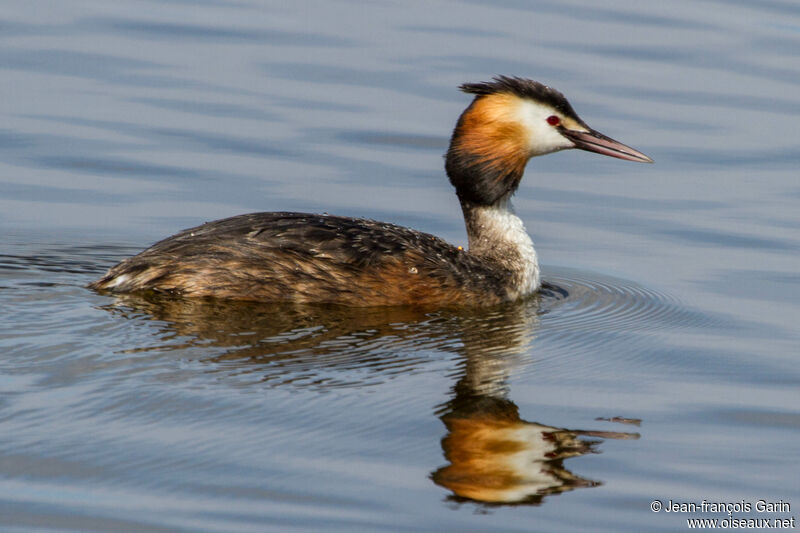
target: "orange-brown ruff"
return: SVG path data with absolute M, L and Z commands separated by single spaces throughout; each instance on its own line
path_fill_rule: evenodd
M 476 96 L 457 122 L 446 158 L 446 170 L 461 203 L 469 240 L 469 252 L 455 247 L 434 236 L 390 224 L 362 219 L 295 213 L 254 213 L 216 221 L 183 231 L 114 266 L 90 288 L 113 292 L 153 291 L 184 296 L 263 301 L 289 301 L 301 303 L 331 303 L 355 306 L 400 305 L 451 306 L 459 305 L 484 306 L 518 299 L 534 293 L 540 287 L 539 268 L 533 244 L 509 204 L 530 157 L 568 148 L 580 148 L 625 159 L 651 162 L 647 156 L 590 129 L 575 113 L 562 94 L 533 80 L 499 77 L 492 82 L 461 85 L 461 89 Z

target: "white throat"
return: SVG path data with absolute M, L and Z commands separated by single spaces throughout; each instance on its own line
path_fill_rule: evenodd
M 491 206 L 471 206 L 467 218 L 467 226 L 470 252 L 474 255 L 492 260 L 513 274 L 513 286 L 508 287 L 509 296 L 512 300 L 536 292 L 540 286 L 540 273 L 537 256 L 531 239 L 526 230 L 522 221 L 514 212 L 510 200 L 506 200 Z

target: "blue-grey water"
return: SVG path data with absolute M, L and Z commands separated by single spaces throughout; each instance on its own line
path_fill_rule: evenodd
M 132 0 L 60 2 L 5 0 L 0 15 L 0 530 L 12 532 L 481 531 L 683 531 L 690 517 L 729 519 L 728 513 L 651 511 L 651 503 L 787 501 L 781 512 L 736 511 L 731 518 L 791 519 L 800 510 L 800 232 L 800 5 L 795 0 L 634 2 L 544 1 L 325 2 Z M 109 266 L 170 234 L 205 221 L 252 211 L 295 210 L 370 217 L 406 225 L 466 244 L 460 208 L 441 167 L 450 131 L 469 98 L 456 90 L 461 82 L 486 80 L 497 73 L 535 78 L 561 89 L 589 125 L 654 157 L 656 165 L 640 165 L 571 150 L 531 161 L 515 203 L 539 250 L 547 289 L 531 301 L 480 311 L 359 310 L 104 296 L 84 288 Z

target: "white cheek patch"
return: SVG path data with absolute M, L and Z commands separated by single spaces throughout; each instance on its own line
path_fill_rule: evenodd
M 542 155 L 574 147 L 573 142 L 561 135 L 556 127 L 548 124 L 547 117 L 559 114 L 550 107 L 530 100 L 521 100 L 517 112 L 517 118 L 524 127 L 528 135 L 528 145 L 533 156 Z

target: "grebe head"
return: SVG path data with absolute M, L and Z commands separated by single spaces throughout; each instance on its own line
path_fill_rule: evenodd
M 535 81 L 521 78 L 498 76 L 492 82 L 470 83 L 460 86 L 463 91 L 477 96 L 460 117 L 454 131 L 446 158 L 446 171 L 461 200 L 480 205 L 493 205 L 508 198 L 516 190 L 528 160 L 532 157 L 572 148 L 577 148 L 631 161 L 653 163 L 649 157 L 592 129 L 578 116 L 564 96 L 556 90 Z

